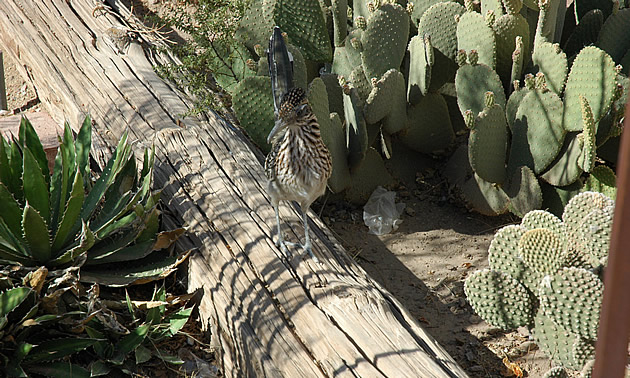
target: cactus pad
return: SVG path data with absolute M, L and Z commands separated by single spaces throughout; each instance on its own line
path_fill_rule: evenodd
M 559 366 L 553 368 L 549 370 L 544 374 L 543 378 L 569 378 L 569 377 L 566 371 L 563 367 Z
M 542 192 L 537 178 L 531 169 L 525 166 L 521 166 L 513 172 L 505 191 L 510 200 L 509 208 L 511 212 L 520 217 L 530 211 L 541 208 L 542 204 Z
M 625 8 L 609 16 L 604 23 L 599 34 L 597 45 L 598 46 L 609 54 L 615 62 L 620 63 L 625 54 L 630 50 L 630 35 L 628 35 L 628 30 L 630 30 L 630 8 Z
M 511 131 L 513 126 L 513 125 L 516 118 L 516 114 L 520 105 L 520 103 L 525 96 L 530 90 L 523 88 L 516 88 L 510 95 L 505 107 L 506 115 L 506 120 Z
M 349 201 L 356 204 L 364 204 L 368 199 L 376 187 L 389 185 L 393 182 L 393 178 L 385 167 L 380 154 L 373 148 L 368 148 L 364 159 L 361 164 L 351 175 L 352 184 L 345 192 L 345 198 Z
M 521 283 L 533 293 L 537 293 L 540 280 L 543 276 L 539 273 L 529 268 L 523 261 L 518 252 L 518 244 L 520 239 L 526 230 L 521 225 L 509 225 L 500 229 L 495 235 L 490 245 L 488 252 L 489 265 L 492 270 L 506 273 Z
M 582 366 L 595 357 L 595 346 L 593 342 L 589 340 L 582 338 L 577 338 L 572 346 L 572 353 L 573 357 L 577 364 Z
M 541 283 L 539 296 L 544 313 L 556 324 L 567 331 L 586 339 L 596 340 L 603 290 L 603 283 L 596 275 L 585 269 L 570 267 L 563 269 L 556 274 L 547 278 Z
M 583 47 L 595 44 L 598 38 L 599 33 L 604 21 L 604 15 L 601 9 L 592 9 L 585 14 L 570 35 L 563 47 L 568 56 L 576 55 Z
M 585 255 L 590 257 L 589 262 L 596 267 L 608 254 L 614 209 L 614 201 L 601 193 L 593 192 L 583 192 L 572 198 L 567 204 L 563 215 L 563 219 L 568 231 L 568 240 L 572 248 L 581 252 Z
M 348 94 L 343 93 L 344 103 L 344 108 L 346 124 L 346 140 L 348 152 L 348 163 L 351 171 L 358 167 L 365 156 L 368 145 L 368 138 L 366 125 L 360 100 L 357 93 L 356 89 L 352 88 Z
M 532 311 L 534 304 L 531 296 L 526 288 L 508 274 L 487 269 L 475 272 L 466 279 L 464 287 L 467 298 L 473 308 L 485 321 L 494 326 L 504 329 L 512 329 L 530 324 L 533 317 Z
M 430 35 L 432 44 L 437 51 L 450 60 L 454 60 L 457 49 L 457 25 L 454 21 L 455 16 L 461 16 L 466 10 L 463 6 L 458 3 L 451 1 L 435 3 L 425 11 L 420 20 L 418 28 L 418 35 Z
M 274 125 L 273 99 L 271 89 L 271 81 L 269 77 L 259 76 L 252 76 L 244 79 L 234 88 L 233 101 L 233 108 L 237 118 L 241 126 L 252 140 L 257 145 L 266 153 L 270 151 L 270 146 L 267 142 L 267 137 Z
M 367 20 L 367 27 L 364 32 L 361 40 L 363 47 L 363 51 L 361 56 L 367 79 L 379 78 L 391 68 L 399 69 L 406 51 L 409 32 L 409 17 L 404 8 L 397 4 L 384 4 L 372 13 Z
M 568 68 L 567 56 L 557 44 L 553 44 L 545 41 L 537 45 L 532 55 L 532 61 L 534 65 L 534 70 L 538 69 L 538 71 L 544 73 L 547 85 L 547 87 L 559 95 L 562 93 L 567 78 Z
M 469 157 L 470 163 L 473 169 L 480 177 L 489 182 L 498 183 L 502 183 L 506 177 L 506 170 L 505 166 L 508 136 L 507 124 L 504 112 L 501 106 L 496 104 L 483 110 L 476 119 L 469 135 Z
M 555 161 L 551 163 L 550 167 L 541 176 L 541 178 L 550 184 L 556 186 L 564 186 L 569 185 L 577 180 L 583 172 L 582 168 L 578 164 L 578 159 L 582 153 L 583 139 L 577 137 L 578 133 L 569 133 L 565 138 L 564 144 Z
M 486 22 L 483 16 L 476 12 L 466 12 L 461 16 L 457 26 L 457 49 L 467 51 L 474 50 L 478 51 L 479 57 L 478 62 L 486 65 L 493 69 L 496 67 L 496 44 L 494 31 Z
M 552 356 L 554 360 L 563 366 L 572 369 L 579 369 L 581 366 L 574 360 L 572 352 L 572 345 L 579 336 L 566 331 L 554 323 L 550 318 L 545 315 L 543 310 L 539 309 L 534 319 L 534 328 L 532 331 L 535 341 L 543 352 L 548 356 Z
M 537 174 L 541 172 L 555 160 L 563 144 L 565 131 L 562 127 L 562 100 L 553 92 L 543 92 L 536 90 L 528 93 L 521 101 L 513 127 L 511 151 L 508 166 L 508 171 L 512 171 L 516 167 L 523 165 L 530 167 Z
M 370 124 L 376 123 L 387 116 L 394 108 L 398 110 L 406 111 L 406 93 L 405 80 L 401 72 L 395 69 L 390 69 L 376 82 L 367 98 L 364 109 L 365 121 Z
M 526 231 L 519 241 L 519 253 L 526 265 L 536 271 L 545 275 L 554 274 L 560 269 L 563 264 L 563 246 L 562 239 L 557 236 L 553 231 L 545 228 L 541 228 Z
M 429 89 L 429 85 L 431 80 L 431 71 L 434 63 L 432 45 L 426 41 L 430 41 L 430 37 L 424 38 L 421 36 L 414 36 L 409 43 L 408 49 L 410 54 L 409 61 L 409 68 L 407 96 L 409 102 L 414 104 L 418 103 L 422 95 L 426 95 Z
M 616 177 L 614 171 L 606 165 L 597 165 L 591 172 L 584 185 L 584 191 L 593 191 L 602 193 L 611 199 L 615 199 L 617 190 L 616 187 Z
M 466 110 L 471 110 L 476 117 L 485 107 L 485 92 L 489 91 L 494 93 L 495 103 L 505 108 L 506 101 L 503 87 L 499 77 L 496 72 L 489 67 L 483 64 L 472 65 L 467 64 L 460 67 L 457 71 L 455 82 L 457 93 L 457 100 L 461 113 L 464 114 Z
M 582 139 L 582 152 L 577 161 L 578 165 L 586 172 L 590 172 L 595 164 L 596 154 L 596 125 L 591 108 L 585 97 L 580 95 L 579 100 L 580 98 L 583 122 L 583 132 L 577 136 Z
M 403 144 L 413 150 L 419 152 L 428 153 L 444 149 L 450 145 L 455 137 L 448 112 L 448 108 L 446 102 L 443 97 L 439 94 L 428 93 L 427 96 L 422 97 L 420 103 L 409 108 L 407 116 L 409 124 L 408 129 L 402 133 L 400 139 Z
M 583 49 L 574 60 L 566 85 L 564 103 L 563 126 L 568 131 L 582 131 L 583 125 L 580 95 L 584 96 L 590 105 L 595 122 L 599 121 L 609 109 L 612 103 L 616 86 L 616 77 L 615 64 L 610 56 L 596 47 L 590 46 Z
M 461 186 L 462 193 L 469 207 L 482 214 L 487 215 L 497 215 L 505 213 L 508 209 L 509 202 L 509 198 L 501 188 L 498 188 L 493 184 L 482 179 L 477 175 L 475 174 L 470 178 Z
M 519 14 L 506 14 L 496 19 L 493 27 L 496 35 L 496 64 L 497 72 L 504 81 L 508 81 L 510 79 L 512 67 L 512 55 L 515 49 L 516 45 L 515 41 L 517 36 L 521 36 L 523 43 L 523 62 L 529 62 L 531 54 L 529 47 L 530 43 L 529 26 L 524 17 Z

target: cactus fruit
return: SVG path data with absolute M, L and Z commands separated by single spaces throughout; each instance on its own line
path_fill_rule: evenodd
M 232 99 L 234 111 L 240 122 L 241 126 L 256 145 L 266 153 L 269 152 L 271 146 L 267 142 L 267 137 L 274 125 L 273 100 L 271 89 L 271 81 L 269 77 L 261 76 L 252 76 L 246 78 L 236 85 Z
M 584 96 L 591 106 L 594 121 L 597 122 L 603 117 L 610 107 L 614 98 L 616 87 L 616 76 L 615 65 L 611 57 L 597 47 L 590 46 L 581 50 L 575 59 L 571 68 L 566 85 L 564 100 L 563 126 L 568 131 L 583 131 L 583 121 L 580 99 L 580 95 Z
M 435 93 L 428 93 L 419 103 L 410 107 L 407 114 L 409 124 L 407 129 L 401 133 L 400 143 L 417 152 L 429 153 L 441 150 L 447 148 L 453 141 L 455 137 L 448 112 L 448 107 L 442 95 Z
M 361 57 L 367 79 L 376 78 L 380 78 L 384 73 L 393 68 L 398 69 L 401 65 L 407 47 L 409 31 L 409 17 L 404 8 L 397 4 L 384 4 L 372 13 L 367 20 L 367 26 L 361 39 L 363 49 Z
M 479 58 L 478 62 L 486 65 L 493 69 L 496 67 L 496 44 L 494 31 L 486 22 L 483 16 L 476 12 L 466 12 L 461 16 L 457 26 L 457 49 L 466 51 L 475 50 L 479 52 Z
M 597 331 L 603 291 L 603 283 L 596 275 L 585 269 L 570 267 L 563 269 L 556 274 L 545 278 L 540 287 L 540 293 L 541 305 L 544 312 L 556 324 L 571 333 L 590 340 L 595 340 L 597 336 Z
M 489 182 L 496 183 L 502 183 L 506 178 L 506 170 L 505 166 L 508 137 L 507 123 L 503 109 L 500 105 L 494 104 L 480 112 L 476 118 L 470 132 L 468 145 L 469 151 L 469 161 L 474 171 L 483 179 Z
M 530 324 L 533 318 L 532 310 L 534 306 L 531 295 L 525 287 L 509 275 L 501 272 L 487 269 L 475 272 L 466 279 L 464 288 L 466 295 L 474 310 L 485 320 L 490 324 L 505 329 L 512 329 Z
M 557 94 L 561 95 L 567 79 L 568 68 L 567 57 L 557 44 L 553 44 L 548 42 L 541 42 L 535 49 L 532 55 L 532 62 L 534 65 L 534 69 L 544 73 L 548 88 Z

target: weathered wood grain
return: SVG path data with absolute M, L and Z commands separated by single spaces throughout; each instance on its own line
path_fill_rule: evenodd
M 314 252 L 323 263 L 318 264 L 294 251 L 294 258 L 287 260 L 273 243 L 274 211 L 265 192 L 265 180 L 258 153 L 254 152 L 239 130 L 212 112 L 196 117 L 183 117 L 190 107 L 190 99 L 154 74 L 153 63 L 176 62 L 175 58 L 154 53 L 144 39 L 132 41 L 123 54 L 111 39 L 112 30 L 125 30 L 119 21 L 130 14 L 121 3 L 111 2 L 122 17 L 94 9 L 102 2 L 93 0 L 1 0 L 0 5 L 0 46 L 20 63 L 20 72 L 32 81 L 38 95 L 51 115 L 59 121 L 68 119 L 75 127 L 88 111 L 94 120 L 94 145 L 98 161 L 102 164 L 124 131 L 128 130 L 138 149 L 156 144 L 155 186 L 164 188 L 162 198 L 177 221 L 189 228 L 190 236 L 179 241 L 186 248 L 195 247 L 200 251 L 191 258 L 189 270 L 190 289 L 202 288 L 205 294 L 199 310 L 213 331 L 214 342 L 221 347 L 225 376 L 317 377 L 321 376 L 376 377 L 465 377 L 465 373 L 394 297 L 373 280 L 350 258 L 317 216 L 310 212 Z M 280 210 L 289 239 L 303 239 L 299 210 L 285 204 Z

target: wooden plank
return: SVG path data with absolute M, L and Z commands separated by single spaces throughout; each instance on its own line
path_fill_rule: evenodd
M 140 148 L 156 144 L 155 186 L 164 188 L 162 197 L 178 222 L 188 227 L 192 234 L 179 242 L 184 248 L 197 247 L 199 251 L 190 261 L 189 282 L 191 289 L 202 288 L 205 294 L 199 310 L 212 326 L 214 342 L 222 347 L 225 376 L 311 376 L 466 377 L 465 373 L 394 297 L 376 283 L 351 259 L 314 213 L 310 213 L 314 252 L 323 264 L 299 257 L 301 251 L 294 251 L 294 258 L 288 261 L 272 242 L 275 222 L 274 211 L 265 192 L 265 179 L 259 157 L 237 129 L 212 112 L 196 117 L 182 117 L 192 107 L 188 98 L 155 75 L 150 62 L 178 63 L 171 55 L 152 53 L 146 40 L 132 41 L 124 55 L 107 38 L 112 28 L 124 28 L 112 14 L 93 13 L 95 2 L 88 0 L 3 0 L 0 4 L 0 45 L 22 63 L 47 109 L 57 119 L 69 118 L 76 127 L 85 112 L 90 112 L 95 122 L 95 147 L 102 152 L 97 157 L 101 165 L 125 129 Z M 281 206 L 280 213 L 290 239 L 304 238 L 299 211 L 291 206 Z M 130 11 L 117 1 L 111 1 L 120 14 L 127 16 Z

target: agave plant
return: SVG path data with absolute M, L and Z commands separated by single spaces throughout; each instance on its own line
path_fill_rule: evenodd
M 81 265 L 81 280 L 115 286 L 146 282 L 166 276 L 189 255 L 169 256 L 167 249 L 183 232 L 183 228 L 159 233 L 159 211 L 157 207 L 160 192 L 151 192 L 154 157 L 154 149 L 145 150 L 142 170 L 138 172 L 131 145 L 125 132 L 111 158 L 98 178 L 93 178 L 89 168 L 89 155 L 91 144 L 91 118 L 87 116 L 74 140 L 70 126 L 66 122 L 51 176 L 43 147 L 33 127 L 26 118 L 22 118 L 18 138 L 13 137 L 10 142 L 2 138 L 0 145 L 0 256 L 0 264 L 18 264 L 24 266 L 45 266 L 50 270 Z

